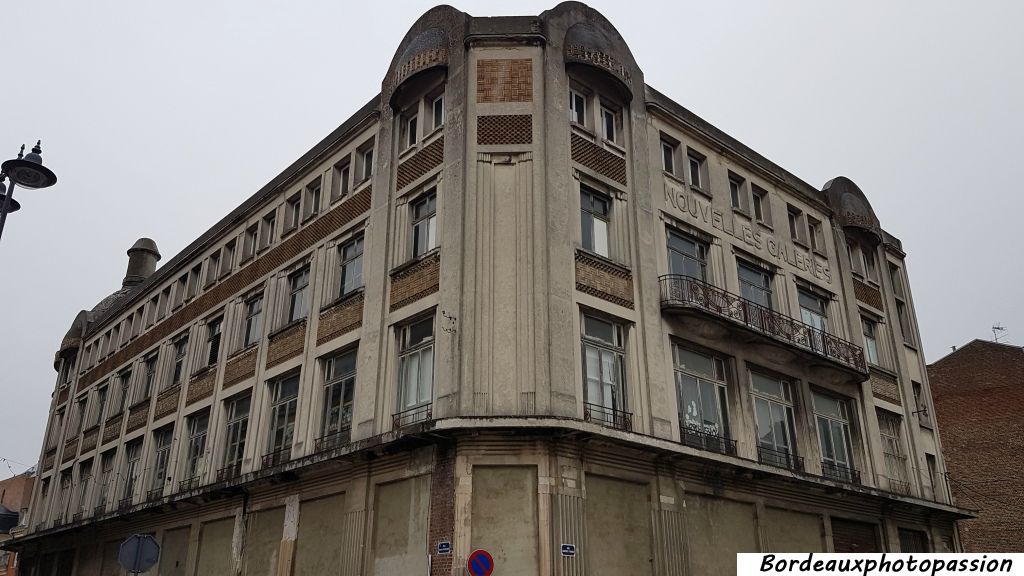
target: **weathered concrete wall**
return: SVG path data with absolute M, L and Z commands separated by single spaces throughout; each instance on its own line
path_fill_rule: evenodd
M 495 573 L 527 576 L 538 574 L 537 467 L 508 467 L 474 466 L 472 474 L 473 482 L 471 548 L 488 550 L 495 559 Z
M 200 531 L 197 568 L 197 574 L 224 575 L 234 574 L 234 565 L 232 557 L 232 541 L 235 521 L 233 517 L 202 524 Z
M 190 527 L 185 527 L 167 531 L 163 535 L 159 568 L 159 576 L 186 576 L 189 543 Z
M 685 496 L 685 509 L 687 548 L 689 557 L 688 565 L 692 575 L 731 575 L 736 573 L 736 552 L 759 552 L 756 513 L 754 505 L 718 498 L 713 498 L 691 494 Z
M 247 576 L 276 576 L 277 572 L 278 557 L 281 543 L 285 512 L 284 506 L 272 509 L 258 512 L 250 516 L 245 542 L 243 556 L 243 573 Z
M 420 574 L 426 572 L 427 564 L 426 542 L 429 501 L 429 475 L 380 485 L 376 489 L 373 517 L 373 575 Z
M 653 574 L 652 538 L 650 488 L 646 485 L 588 474 L 585 479 L 585 516 L 587 545 L 583 553 L 586 559 L 588 576 L 641 576 Z
M 101 576 L 122 576 L 123 570 L 118 563 L 117 557 L 121 541 L 113 541 L 104 543 L 102 551 L 102 565 Z
M 763 519 L 764 529 L 768 542 L 767 551 L 776 552 L 820 552 L 825 550 L 824 538 L 823 519 L 821 515 L 789 511 L 772 508 L 766 508 Z
M 299 522 L 294 565 L 294 576 L 317 576 L 330 573 L 340 565 L 342 556 L 341 539 L 344 526 L 345 494 L 336 495 L 302 502 L 300 506 Z

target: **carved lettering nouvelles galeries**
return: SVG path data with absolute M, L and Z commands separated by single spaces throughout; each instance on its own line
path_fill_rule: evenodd
M 783 262 L 797 269 L 810 274 L 815 278 L 831 284 L 832 280 L 831 272 L 827 264 L 821 262 L 808 252 L 798 248 L 791 243 L 782 241 L 772 234 L 764 233 L 739 219 L 732 213 L 724 214 L 709 203 L 698 199 L 696 195 L 666 184 L 665 193 L 667 203 L 683 216 L 710 226 L 741 241 L 747 246 L 778 261 Z

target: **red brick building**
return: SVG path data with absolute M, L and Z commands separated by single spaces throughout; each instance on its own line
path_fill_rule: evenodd
M 939 426 L 941 430 L 950 486 L 958 505 L 978 510 L 977 519 L 961 521 L 961 539 L 966 552 L 1024 552 L 1024 476 L 1020 475 L 1024 443 L 1024 347 L 975 340 L 928 366 L 928 374 L 932 387 Z

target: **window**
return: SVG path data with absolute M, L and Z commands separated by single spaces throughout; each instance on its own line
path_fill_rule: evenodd
M 360 151 L 360 161 L 362 173 L 361 176 L 361 181 L 369 180 L 372 176 L 373 170 L 373 147 Z
M 125 482 L 124 489 L 122 493 L 122 505 L 126 505 L 131 504 L 141 470 L 140 463 L 142 455 L 142 439 L 140 438 L 126 445 L 126 463 L 124 476 Z
M 332 448 L 347 442 L 351 426 L 353 394 L 355 382 L 356 366 L 356 351 L 351 351 L 325 360 L 325 377 L 322 422 L 320 435 L 325 444 L 324 448 Z
M 88 396 L 83 396 L 76 401 L 74 411 L 73 419 L 71 424 L 68 428 L 68 438 L 77 436 L 82 432 L 87 414 L 88 402 Z
M 796 445 L 791 384 L 786 380 L 752 371 L 750 373 L 754 400 L 756 427 L 758 439 L 758 454 L 760 462 L 774 466 L 794 469 L 802 467 L 796 456 Z
M 185 359 L 187 354 L 188 342 L 188 335 L 183 335 L 172 341 L 172 345 L 174 352 L 174 360 L 171 381 L 169 387 L 177 386 L 182 384 L 185 368 Z
M 188 274 L 180 276 L 175 286 L 174 301 L 173 307 L 176 309 L 182 305 L 184 301 L 188 283 Z
M 207 365 L 212 366 L 216 364 L 219 358 L 221 343 L 223 317 L 218 317 L 207 322 L 207 341 L 206 345 L 207 357 Z
M 72 470 L 69 469 L 61 473 L 60 478 L 58 502 L 56 518 L 58 524 L 64 523 L 68 520 L 67 513 L 70 507 L 70 502 L 72 490 Z
M 664 171 L 674 175 L 676 174 L 675 169 L 675 158 L 677 147 L 677 145 L 666 140 L 662 139 L 661 142 L 662 162 Z
M 585 126 L 587 125 L 586 118 L 586 109 L 587 101 L 585 96 L 581 93 L 575 90 L 570 90 L 569 99 L 569 103 L 570 121 Z
M 288 278 L 288 286 L 289 290 L 288 303 L 288 311 L 287 322 L 293 322 L 305 318 L 307 314 L 308 302 L 307 294 L 309 282 L 309 266 L 291 274 Z
M 608 141 L 614 143 L 618 142 L 617 138 L 618 134 L 619 116 L 618 112 L 607 107 L 601 106 L 601 113 L 603 137 Z
M 443 94 L 438 96 L 433 100 L 431 105 L 433 126 L 434 130 L 440 128 L 444 123 L 444 97 Z
M 724 441 L 730 437 L 729 426 L 727 392 L 724 362 L 719 358 L 695 352 L 674 344 L 673 349 L 677 402 L 683 443 L 698 448 L 731 454 L 735 452 L 730 442 Z
M 859 483 L 859 475 L 854 468 L 850 428 L 849 401 L 820 393 L 814 391 L 812 398 L 822 457 L 822 472 L 824 476 L 841 481 Z
M 582 345 L 585 415 L 596 422 L 619 428 L 631 428 L 626 412 L 625 368 L 624 364 L 625 348 L 623 327 L 619 324 L 588 315 L 582 315 Z
M 188 441 L 185 471 L 185 478 L 191 482 L 197 482 L 204 471 L 204 467 L 209 420 L 209 411 L 204 411 L 188 418 Z
M 271 382 L 271 403 L 269 449 L 269 454 L 290 454 L 291 447 L 294 439 L 294 431 L 297 408 L 297 400 L 299 384 L 299 374 L 294 374 Z M 283 455 L 283 460 L 274 458 L 273 465 L 289 458 Z
M 901 271 L 899 267 L 890 263 L 889 266 L 889 272 L 894 294 L 898 299 L 906 299 L 906 293 Z
M 581 236 L 583 249 L 605 257 L 609 257 L 609 250 L 608 246 L 609 236 L 608 232 L 609 228 L 610 199 L 586 187 L 581 187 Z
M 703 281 L 706 281 L 707 255 L 707 245 L 676 232 L 669 230 L 668 238 L 669 273 L 675 275 L 683 275 Z
M 752 202 L 753 214 L 755 221 L 759 222 L 771 227 L 771 210 L 769 197 L 767 191 L 755 185 L 752 185 Z
M 911 486 L 908 480 L 907 467 L 907 458 L 903 450 L 901 438 L 902 421 L 899 415 L 879 409 L 877 411 L 880 434 L 887 474 L 889 479 L 890 490 L 901 494 L 910 495 Z
M 866 318 L 862 318 L 862 326 L 865 345 L 865 353 L 868 363 L 874 365 L 880 365 L 876 332 L 877 332 L 877 323 Z
M 935 454 L 926 453 L 926 463 L 929 480 L 932 490 L 933 499 L 938 500 L 941 496 L 941 489 L 938 482 L 937 461 Z
M 139 387 L 139 392 L 136 401 L 140 401 L 150 397 L 152 393 L 157 377 L 158 353 L 153 353 L 145 358 L 143 362 L 143 377 Z
M 433 316 L 401 327 L 399 333 L 399 401 L 398 408 L 400 412 L 428 405 L 432 400 L 433 364 L 434 322 Z
M 898 536 L 900 544 L 900 552 L 905 553 L 919 552 L 926 553 L 930 552 L 927 533 L 925 531 L 900 528 L 898 530 Z
M 110 492 L 112 487 L 113 471 L 117 453 L 115 448 L 101 455 L 101 472 L 96 501 L 97 514 L 101 513 L 106 509 Z
M 415 146 L 418 138 L 418 130 L 417 123 L 418 119 L 416 113 L 412 113 L 402 118 L 402 136 L 403 150 Z
M 252 257 L 255 253 L 257 243 L 259 228 L 258 223 L 252 225 L 245 230 L 243 238 L 243 243 L 242 260 L 244 261 Z
M 220 273 L 221 277 L 229 274 L 233 266 L 235 250 L 235 241 L 232 240 L 225 245 L 222 252 Z
M 160 491 L 161 494 L 166 482 L 169 480 L 169 464 L 171 452 L 173 436 L 173 426 L 166 426 L 154 432 L 155 457 L 154 460 L 154 468 L 152 482 L 150 488 L 152 492 Z
M 801 210 L 791 205 L 787 205 L 787 215 L 789 231 L 792 239 L 795 242 L 806 245 L 807 241 L 807 236 L 803 213 Z
M 772 309 L 772 274 L 765 270 L 740 261 L 738 265 L 738 272 L 740 295 L 745 299 L 768 309 Z
M 98 425 L 103 419 L 108 396 L 108 386 L 102 386 L 97 389 L 96 401 L 93 408 L 92 415 L 90 419 L 90 427 Z
M 347 196 L 350 190 L 350 181 L 351 175 L 350 162 L 348 156 L 346 158 L 334 166 L 333 172 L 331 201 Z
M 708 180 L 705 173 L 706 168 L 705 157 L 695 151 L 687 149 L 687 164 L 690 181 L 690 185 L 698 189 L 708 189 Z
M 827 309 L 827 303 L 826 299 L 802 288 L 798 290 L 798 299 L 801 315 L 801 321 L 805 324 L 809 325 L 818 330 L 824 332 L 828 332 Z
M 131 384 L 132 373 L 132 369 L 128 368 L 119 373 L 117 377 L 117 385 L 115 391 L 117 395 L 116 408 L 115 414 L 119 414 L 123 412 L 129 399 L 129 392 Z
M 822 223 L 818 220 L 809 216 L 807 217 L 808 231 L 808 239 L 810 244 L 810 248 L 817 253 L 824 254 L 825 250 L 825 246 Z
M 339 247 L 340 273 L 340 279 L 339 284 L 341 297 L 363 287 L 362 274 L 363 237 L 359 236 L 342 245 Z
M 159 308 L 157 315 L 157 320 L 161 319 L 166 316 L 168 309 L 171 304 L 171 297 L 172 287 L 169 286 L 163 290 L 160 295 Z
M 276 210 L 270 212 L 263 217 L 260 229 L 259 249 L 262 250 L 272 245 L 276 239 Z
M 228 478 L 238 474 L 244 455 L 250 408 L 251 397 L 247 394 L 226 401 L 227 423 L 227 429 L 224 464 L 229 473 Z
M 748 206 L 746 187 L 744 179 L 734 174 L 730 173 L 729 178 L 729 182 L 731 205 L 734 209 L 746 212 L 748 210 Z
M 205 286 L 210 286 L 216 281 L 220 273 L 221 266 L 220 265 L 220 260 L 221 254 L 219 250 L 211 254 L 208 261 L 206 272 Z
M 79 516 L 86 516 L 88 503 L 87 499 L 88 493 L 92 478 L 92 469 L 93 459 L 83 461 L 79 466 L 78 479 L 78 494 L 76 502 Z M 3 563 L 0 563 L 0 567 L 2 567 Z
M 932 428 L 932 420 L 927 401 L 924 395 L 922 384 L 920 382 L 912 381 L 912 392 L 914 397 L 915 407 L 915 412 L 919 418 L 920 425 L 928 428 Z
M 197 294 L 201 276 L 201 264 L 193 267 L 189 275 L 187 299 L 191 300 Z
M 318 177 L 308 184 L 305 189 L 304 210 L 304 220 L 319 214 L 321 205 L 322 187 L 322 178 Z
M 907 305 L 903 302 L 897 299 L 896 304 L 896 311 L 904 343 L 913 346 L 915 345 L 915 339 L 913 329 L 911 325 Z
M 255 343 L 261 338 L 262 332 L 262 303 L 263 297 L 262 293 L 249 298 L 245 303 L 245 317 L 243 327 L 243 347 L 247 347 Z
M 431 192 L 416 200 L 412 205 L 412 257 L 416 258 L 432 250 L 437 246 L 436 229 L 436 192 Z
M 301 198 L 300 194 L 295 194 L 286 201 L 285 210 L 285 231 L 290 231 L 295 229 L 300 225 L 302 217 L 301 202 Z
M 874 248 L 862 249 L 864 264 L 864 273 L 867 278 L 876 282 L 878 281 L 878 272 Z

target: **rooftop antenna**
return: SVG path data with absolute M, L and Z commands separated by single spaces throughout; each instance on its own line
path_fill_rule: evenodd
M 998 343 L 1000 342 L 1000 339 L 1005 337 L 1006 327 L 1001 325 L 997 322 L 992 326 L 993 338 L 993 342 Z

